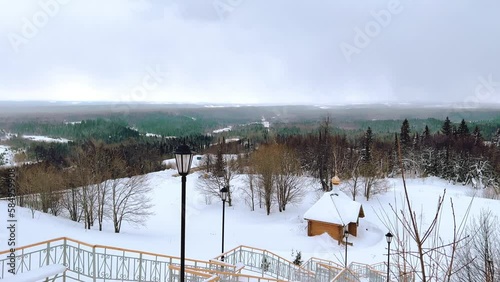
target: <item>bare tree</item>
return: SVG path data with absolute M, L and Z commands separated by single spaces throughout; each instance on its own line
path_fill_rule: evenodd
M 359 156 L 355 162 L 354 161 L 354 166 L 350 172 L 350 176 L 345 183 L 347 183 L 343 186 L 346 187 L 351 195 L 354 202 L 356 199 L 356 197 L 359 193 L 359 186 L 361 186 L 361 176 L 359 167 L 360 167 L 361 158 Z
M 124 174 L 125 170 L 125 161 L 119 156 L 117 152 L 107 147 L 101 142 L 90 140 L 75 152 L 74 173 L 75 181 L 81 185 L 79 198 L 84 220 L 85 228 L 90 229 L 96 219 L 98 223 L 100 232 L 102 231 L 107 195 L 108 191 L 107 186 L 112 185 L 107 182 L 112 182 Z M 68 197 L 69 202 L 67 206 L 71 209 L 70 213 L 71 217 L 75 218 L 76 205 L 72 202 L 76 195 L 72 193 L 71 197 Z
M 417 276 L 418 281 L 452 281 L 456 273 L 453 269 L 459 244 L 467 237 L 464 235 L 465 223 L 469 213 L 472 202 L 469 205 L 461 222 L 457 223 L 452 199 L 450 199 L 450 208 L 452 212 L 452 219 L 453 227 L 452 234 L 453 238 L 449 242 L 444 242 L 440 235 L 440 223 L 442 220 L 442 213 L 446 190 L 444 190 L 443 195 L 438 198 L 435 212 L 430 223 L 426 226 L 422 225 L 416 212 L 415 212 L 411 203 L 406 184 L 404 168 L 401 153 L 401 148 L 398 142 L 398 148 L 400 165 L 403 183 L 403 205 L 401 208 L 391 205 L 392 214 L 385 213 L 379 216 L 385 224 L 388 229 L 393 231 L 396 244 L 396 249 L 393 253 L 397 258 L 399 273 L 396 274 L 399 278 L 406 279 L 410 276 Z
M 364 186 L 364 196 L 367 201 L 374 195 L 379 194 L 388 190 L 388 184 L 387 180 L 383 178 L 381 173 L 375 173 L 363 177 L 362 179 Z
M 24 165 L 19 170 L 18 186 L 23 198 L 23 204 L 28 206 L 32 212 L 33 217 L 36 209 L 45 213 L 50 213 L 56 216 L 59 214 L 62 208 L 61 203 L 61 195 L 58 191 L 63 187 L 64 180 L 60 172 L 50 165 L 42 164 L 36 164 L 32 165 Z
M 294 151 L 288 148 L 284 145 L 280 145 L 274 145 L 276 152 L 276 160 L 278 164 L 276 167 L 276 172 L 274 175 L 274 179 L 275 191 L 279 212 L 285 211 L 287 203 L 299 202 L 304 197 L 304 184 L 301 177 L 301 173 L 300 164 L 297 156 Z
M 64 209 L 66 209 L 69 215 L 69 218 L 73 221 L 79 222 L 81 219 L 83 212 L 81 202 L 82 202 L 81 197 L 82 197 L 81 190 L 80 188 L 72 188 L 62 192 L 62 205 Z
M 80 200 L 83 213 L 84 223 L 85 229 L 90 229 L 93 224 L 95 219 L 95 215 L 94 213 L 98 196 L 97 191 L 96 183 L 98 183 L 100 179 L 97 174 L 98 170 L 95 166 L 94 152 L 93 154 L 91 149 L 86 151 L 80 148 L 75 152 L 75 170 L 73 174 L 77 183 L 81 184 L 81 195 Z M 91 147 L 95 145 L 90 142 Z
M 500 233 L 498 230 L 498 218 L 489 211 L 483 210 L 478 218 L 473 219 L 467 227 L 467 233 L 470 234 L 468 239 L 463 241 L 463 246 L 457 254 L 457 258 L 455 266 L 456 270 L 456 276 L 452 281 L 483 281 L 487 282 L 500 281 L 500 271 L 498 270 L 500 266 Z
M 243 188 L 243 192 L 245 195 L 245 200 L 249 206 L 251 211 L 255 211 L 255 199 L 258 195 L 258 193 L 256 185 L 256 179 L 255 172 L 248 169 L 248 170 L 245 175 L 245 181 L 248 186 L 246 186 L 244 190 Z
M 96 177 L 101 181 L 96 184 L 97 201 L 96 202 L 96 217 L 99 227 L 99 231 L 102 231 L 103 223 L 107 210 L 109 199 L 110 187 L 116 186 L 116 183 L 120 181 L 120 177 L 126 173 L 126 161 L 115 151 L 106 151 L 101 147 L 97 156 L 97 164 L 99 172 Z
M 277 158 L 274 150 L 272 145 L 261 145 L 252 155 L 251 161 L 258 176 L 258 182 L 259 191 L 262 195 L 267 214 L 268 216 L 271 211 L 272 202 L 274 191 L 274 176 L 276 168 L 276 162 Z
M 197 187 L 202 193 L 208 197 L 212 197 L 221 199 L 221 195 L 220 191 L 223 187 L 227 187 L 229 191 L 228 194 L 227 202 L 229 206 L 232 206 L 232 193 L 234 192 L 234 188 L 231 185 L 231 183 L 236 176 L 238 163 L 237 162 L 232 155 L 221 155 L 217 159 L 215 163 L 214 167 L 211 172 L 206 172 L 200 176 L 197 183 Z
M 105 188 L 110 189 L 109 193 L 110 199 L 109 199 L 111 214 L 111 218 L 113 222 L 115 233 L 119 233 L 123 222 L 128 222 L 134 224 L 143 224 L 146 218 L 153 214 L 151 210 L 152 206 L 151 199 L 149 195 L 152 189 L 147 180 L 146 176 L 142 175 L 129 178 L 121 179 L 117 181 L 108 182 L 112 185 Z

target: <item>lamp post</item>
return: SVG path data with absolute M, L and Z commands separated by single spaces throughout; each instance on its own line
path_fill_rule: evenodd
M 180 281 L 185 281 L 185 224 L 186 218 L 185 219 L 186 208 L 186 177 L 189 173 L 192 161 L 193 153 L 187 145 L 183 143 L 183 145 L 178 146 L 174 154 L 175 154 L 176 163 L 179 175 L 181 176 L 182 185 L 181 198 L 181 258 L 180 277 Z
M 222 254 L 224 254 L 224 233 L 225 227 L 224 229 L 225 223 L 225 204 L 229 190 L 229 186 L 225 186 L 220 190 L 222 202 Z M 224 261 L 224 255 L 221 256 L 221 261 Z
M 346 270 L 348 266 L 347 259 L 347 253 L 348 239 L 349 233 L 347 228 L 349 227 L 346 224 L 344 227 L 345 249 L 345 266 Z
M 389 282 L 390 280 L 390 246 L 393 236 L 393 234 L 389 232 L 385 235 L 388 246 L 388 251 L 387 268 L 387 281 Z

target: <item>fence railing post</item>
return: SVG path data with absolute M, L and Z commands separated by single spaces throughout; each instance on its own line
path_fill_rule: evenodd
M 139 256 L 139 273 L 138 282 L 141 282 L 142 280 L 142 253 L 140 253 Z
M 280 267 L 279 269 L 280 262 L 280 259 L 278 256 L 276 267 L 276 279 L 279 279 L 279 271 Z M 290 279 L 290 277 L 287 278 Z
M 51 241 L 47 242 L 46 253 L 46 261 L 45 265 L 49 265 L 50 263 L 50 242 Z M 39 265 L 41 266 L 40 263 Z M 31 270 L 30 268 L 29 270 Z
M 93 281 L 95 282 L 97 279 L 97 273 L 96 262 L 97 264 L 96 253 L 95 246 L 92 246 L 92 258 L 93 262 L 92 260 L 93 276 Z
M 69 263 L 67 261 L 67 240 L 65 237 L 63 240 L 63 264 L 67 269 L 69 265 Z M 66 280 L 66 270 L 63 274 L 63 282 L 67 281 Z
M 63 240 L 63 265 L 66 267 L 70 266 L 69 265 L 67 256 L 67 252 L 69 251 L 67 247 L 67 240 L 65 237 Z
M 262 277 L 264 277 L 264 274 L 267 263 L 266 254 L 265 256 L 266 252 L 264 249 L 261 261 L 261 263 Z
M 167 281 L 171 282 L 173 281 L 173 277 L 172 270 L 170 267 L 172 264 L 172 259 L 170 256 L 169 260 L 169 264 L 167 268 L 168 268 L 168 274 L 169 280 Z

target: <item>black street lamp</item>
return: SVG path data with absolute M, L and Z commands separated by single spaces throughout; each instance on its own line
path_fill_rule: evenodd
M 189 173 L 192 161 L 193 153 L 187 145 L 183 144 L 183 145 L 178 146 L 174 154 L 175 154 L 176 163 L 178 172 L 181 177 L 182 182 L 181 211 L 181 258 L 180 277 L 180 281 L 185 281 L 185 225 L 186 217 L 185 219 L 186 207 L 186 177 Z
M 388 253 L 387 270 L 387 281 L 389 282 L 390 280 L 390 246 L 393 236 L 393 234 L 389 232 L 385 235 L 388 246 Z
M 346 270 L 348 266 L 347 259 L 347 254 L 348 238 L 349 234 L 348 230 L 348 226 L 346 224 L 344 227 L 345 249 L 345 266 Z
M 224 233 L 225 227 L 224 229 L 225 223 L 225 204 L 228 194 L 229 190 L 229 186 L 225 186 L 220 190 L 222 202 L 222 254 L 224 254 Z M 224 255 L 221 256 L 221 261 L 224 261 Z

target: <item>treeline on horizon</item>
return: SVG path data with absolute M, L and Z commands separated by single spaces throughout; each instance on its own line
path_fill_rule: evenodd
M 302 166 L 313 174 L 326 188 L 328 179 L 336 173 L 347 179 L 362 175 L 372 175 L 376 177 L 389 177 L 397 175 L 400 171 L 397 156 L 397 143 L 401 142 L 402 160 L 407 171 L 417 176 L 426 176 L 431 175 L 467 184 L 477 180 L 478 172 L 489 176 L 489 182 L 499 183 L 498 176 L 500 171 L 498 147 L 500 124 L 494 121 L 452 123 L 448 118 L 444 121 L 433 119 L 413 119 L 401 121 L 390 120 L 382 121 L 362 121 L 338 124 L 326 117 L 322 122 L 305 121 L 301 124 L 273 124 L 269 129 L 257 122 L 246 125 L 235 126 L 232 131 L 217 135 L 205 134 L 201 128 L 206 128 L 202 119 L 185 116 L 170 116 L 157 113 L 148 115 L 142 120 L 136 116 L 136 124 L 132 125 L 121 119 L 105 119 L 85 120 L 78 123 L 45 123 L 33 121 L 14 124 L 9 127 L 12 133 L 44 135 L 72 139 L 67 143 L 34 142 L 18 137 L 7 140 L 8 144 L 19 151 L 15 159 L 20 162 L 32 162 L 31 166 L 44 166 L 66 171 L 73 166 L 77 153 L 91 146 L 98 146 L 111 155 L 121 157 L 129 169 L 121 175 L 128 176 L 142 174 L 162 169 L 161 160 L 173 157 L 172 153 L 179 144 L 186 142 L 195 151 L 199 153 L 209 152 L 219 137 L 229 138 L 236 137 L 240 140 L 230 144 L 226 153 L 241 153 L 258 148 L 259 144 L 274 143 L 284 144 L 297 151 Z M 194 126 L 184 130 L 177 128 L 179 119 Z M 147 132 L 163 135 L 163 137 L 149 137 L 140 132 Z M 164 124 L 164 131 L 160 134 L 158 129 Z M 173 133 L 183 131 L 175 137 L 171 137 Z M 71 182 L 71 187 L 80 184 Z M 362 131 L 359 126 L 367 126 Z M 210 126 L 217 124 L 211 122 Z
M 148 133 L 168 137 L 183 137 L 193 135 L 212 135 L 213 130 L 229 126 L 233 127 L 232 131 L 222 135 L 246 138 L 253 135 L 260 135 L 267 130 L 260 124 L 260 118 L 256 119 L 249 116 L 239 116 L 237 108 L 230 112 L 235 116 L 231 118 L 226 116 L 221 120 L 218 115 L 211 117 L 201 109 L 191 109 L 182 113 L 156 112 L 141 112 L 124 115 L 111 115 L 88 119 L 63 121 L 30 119 L 14 122 L 0 121 L 0 128 L 8 132 L 20 135 L 41 135 L 51 137 L 59 137 L 77 141 L 89 139 L 102 140 L 107 143 L 116 143 L 132 138 L 136 139 Z M 344 134 L 349 138 L 355 138 L 361 134 L 369 127 L 373 132 L 387 137 L 398 130 L 404 118 L 400 119 L 361 119 L 354 116 L 348 118 L 332 117 L 328 115 L 319 115 L 302 119 L 291 118 L 292 114 L 281 115 L 276 112 L 277 116 L 266 119 L 271 123 L 272 134 L 283 135 L 314 134 L 323 117 L 329 117 L 331 121 L 332 133 L 339 134 Z M 478 119 L 468 122 L 469 127 L 479 126 L 485 139 L 489 140 L 500 126 L 500 114 L 493 118 Z M 432 118 L 408 118 L 413 132 L 422 132 L 426 126 L 434 133 L 440 129 L 443 119 Z M 481 118 L 483 114 L 480 112 L 472 114 L 477 118 Z M 461 120 L 450 119 L 457 126 Z
M 61 199 L 65 194 L 59 192 L 69 189 L 74 192 L 79 187 L 91 187 L 110 179 L 127 178 L 165 169 L 162 161 L 173 157 L 174 150 L 181 144 L 185 143 L 198 154 L 238 154 L 238 164 L 234 167 L 235 173 L 242 173 L 253 166 L 256 171 L 273 156 L 281 156 L 273 151 L 285 152 L 296 163 L 297 175 L 307 175 L 313 177 L 325 192 L 332 188 L 330 180 L 335 174 L 345 181 L 353 199 L 358 195 L 362 195 L 368 199 L 382 189 L 384 178 L 399 177 L 404 169 L 405 175 L 412 177 L 434 176 L 487 191 L 492 198 L 500 196 L 500 126 L 486 128 L 496 128 L 487 139 L 481 127 L 464 121 L 456 125 L 446 118 L 436 131 L 426 124 L 421 131 L 407 119 L 401 122 L 396 132 L 377 132 L 370 127 L 361 132 L 357 130 L 345 131 L 335 127 L 329 118 L 325 118 L 309 133 L 284 134 L 272 127 L 267 128 L 257 122 L 249 126 L 236 126 L 235 130 L 215 136 L 207 135 L 189 135 L 182 137 L 149 137 L 139 134 L 125 123 L 106 120 L 87 121 L 80 123 L 81 128 L 89 131 L 79 136 L 91 136 L 65 143 L 28 141 L 18 137 L 7 140 L 24 148 L 16 153 L 17 163 L 25 163 L 16 168 L 16 187 L 18 196 L 40 194 L 31 205 L 39 210 L 57 215 L 63 210 Z M 85 222 L 87 228 L 93 224 L 89 219 L 72 216 L 73 220 Z M 252 162 L 265 152 L 260 166 Z M 231 137 L 236 133 L 241 134 L 234 142 Z M 0 197 L 5 197 L 5 191 L 1 190 Z M 278 161 L 273 166 L 283 166 Z M 7 174 L 7 168 L 0 171 Z
M 457 183 L 471 184 L 477 188 L 493 188 L 499 195 L 500 173 L 500 127 L 496 128 L 490 139 L 484 138 L 481 128 L 477 125 L 472 128 L 464 120 L 458 125 L 453 124 L 448 118 L 441 122 L 441 128 L 433 132 L 426 125 L 422 131 L 413 131 L 409 120 L 404 120 L 400 125 L 400 130 L 389 135 L 385 134 L 376 134 L 369 126 L 362 135 L 355 138 L 349 138 L 345 135 L 332 133 L 330 121 L 326 119 L 321 125 L 317 134 L 299 135 L 283 135 L 276 138 L 277 143 L 285 144 L 296 151 L 302 164 L 312 170 L 325 189 L 330 185 L 328 181 L 335 173 L 345 179 L 356 179 L 360 177 L 375 178 L 396 177 L 400 175 L 403 168 L 407 175 L 416 177 L 435 176 Z

